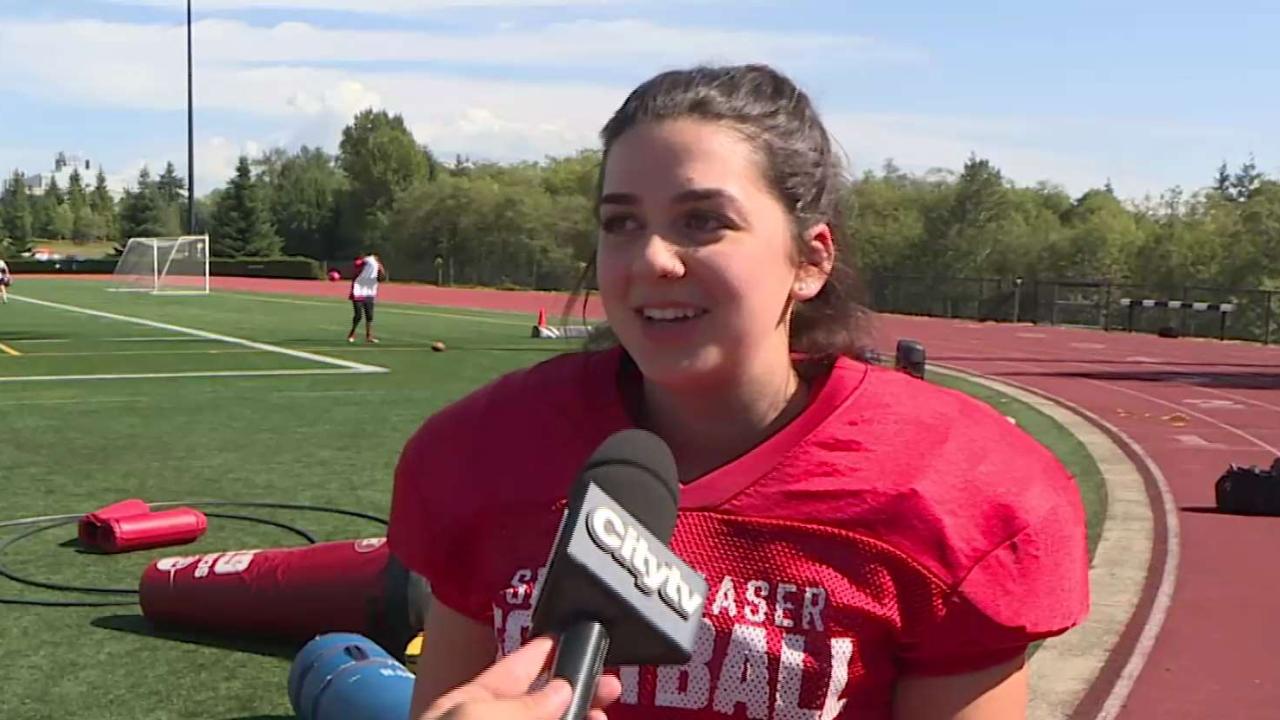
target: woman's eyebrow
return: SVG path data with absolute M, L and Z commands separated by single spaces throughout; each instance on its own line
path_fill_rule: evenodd
M 678 204 L 683 203 L 691 203 L 709 201 L 718 201 L 727 203 L 735 212 L 741 212 L 744 207 L 735 195 L 725 190 L 718 188 L 695 188 L 682 191 L 674 196 L 673 201 Z
M 673 198 L 674 203 L 687 203 L 713 200 L 726 201 L 740 208 L 741 204 L 733 194 L 719 188 L 695 188 L 679 192 Z M 630 206 L 639 205 L 640 201 L 638 196 L 632 193 L 618 192 L 603 194 L 600 199 L 600 204 L 626 205 Z
M 641 204 L 637 195 L 629 193 L 620 193 L 616 192 L 602 195 L 598 203 L 604 205 L 608 204 L 617 205 L 627 205 L 632 206 Z

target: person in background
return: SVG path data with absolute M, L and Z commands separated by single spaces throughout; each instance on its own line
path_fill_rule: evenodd
M 356 258 L 354 263 L 355 271 L 349 294 L 353 309 L 353 319 L 347 342 L 353 344 L 362 316 L 365 322 L 365 336 L 368 343 L 379 343 L 373 332 L 374 308 L 380 281 L 388 279 L 385 267 L 376 254 L 371 253 Z
M 8 300 L 7 295 L 7 290 L 11 283 L 11 272 L 9 267 L 2 257 L 0 259 L 0 300 L 6 305 Z

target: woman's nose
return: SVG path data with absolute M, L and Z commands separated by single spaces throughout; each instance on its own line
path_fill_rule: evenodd
M 645 241 L 637 262 L 637 270 L 649 276 L 661 278 L 678 278 L 683 276 L 685 272 L 685 266 L 676 245 L 668 241 L 658 234 L 650 234 Z

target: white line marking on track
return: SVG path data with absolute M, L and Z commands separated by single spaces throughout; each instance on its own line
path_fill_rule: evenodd
M 1187 446 L 1198 448 L 1223 448 L 1226 446 L 1208 441 L 1198 435 L 1190 434 L 1179 434 L 1172 437 Z
M 1244 406 L 1231 400 L 1203 398 L 1193 398 L 1183 400 L 1184 403 L 1196 406 L 1204 410 L 1243 410 Z
M 1243 438 L 1275 455 L 1280 455 L 1280 450 L 1260 439 L 1240 429 L 1217 420 L 1212 417 L 1203 414 L 1183 407 L 1175 403 L 1161 399 L 1140 391 L 1131 389 L 1112 382 L 1108 382 L 1087 378 L 1080 378 L 1080 380 L 1107 388 L 1120 391 L 1176 410 L 1198 418 Z M 1000 361 L 1004 363 L 1033 370 L 1042 370 L 1039 367 L 1022 363 L 1016 363 Z
M 1149 660 L 1172 603 L 1180 557 L 1180 529 L 1176 502 L 1166 479 L 1156 463 L 1138 443 L 1114 426 L 1093 415 L 1096 421 L 1106 426 L 1129 446 L 1149 471 L 1154 479 L 1160 496 L 1165 518 L 1166 542 L 1164 565 L 1151 608 L 1133 650 L 1095 719 L 1100 720 L 1114 720 L 1123 707 L 1139 676 Z

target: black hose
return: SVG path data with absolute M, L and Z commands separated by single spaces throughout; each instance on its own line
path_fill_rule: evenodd
M 387 525 L 387 519 L 375 515 L 347 509 L 305 504 L 256 501 L 210 501 L 184 502 L 179 501 L 148 503 L 152 510 L 169 507 L 184 506 L 190 507 L 217 506 L 249 507 L 300 510 L 344 515 Z M 76 523 L 84 515 L 80 513 L 26 518 L 0 522 L 0 528 L 36 525 L 38 526 L 0 542 L 0 556 L 14 545 L 39 533 Z M 65 592 L 138 595 L 138 589 L 67 585 L 32 579 L 18 574 L 0 562 L 0 575 L 19 584 Z M 66 600 L 43 598 L 14 598 L 0 597 L 0 605 L 21 605 L 43 607 L 107 607 L 136 605 L 137 601 Z M 315 544 L 318 540 L 304 529 L 282 522 L 253 516 L 227 513 L 205 512 L 206 516 L 255 522 L 277 527 L 296 534 L 309 544 Z

